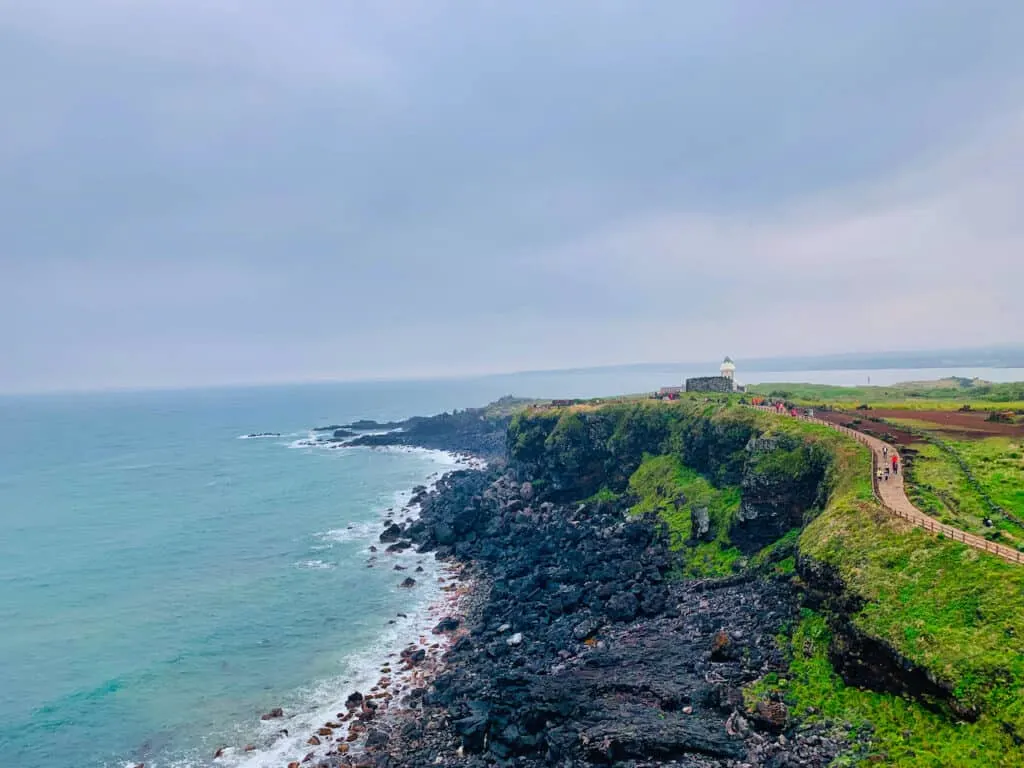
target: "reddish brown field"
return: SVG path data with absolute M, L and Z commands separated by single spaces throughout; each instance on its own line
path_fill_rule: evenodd
M 887 433 L 893 435 L 895 443 L 899 445 L 908 445 L 918 441 L 908 432 L 891 425 L 871 422 L 866 420 L 864 412 L 815 411 L 815 416 L 829 422 L 845 426 L 862 431 L 867 431 L 879 434 Z M 858 419 L 862 422 L 858 426 L 850 423 Z M 876 411 L 870 411 L 869 414 L 876 415 Z
M 950 437 L 960 439 L 981 439 L 989 437 L 1005 437 L 1024 438 L 1024 424 L 1004 424 L 985 421 L 987 414 L 981 413 L 938 411 L 927 411 L 873 408 L 868 411 L 816 411 L 815 415 L 826 421 L 852 427 L 851 422 L 858 419 L 862 422 L 860 428 L 871 432 L 892 434 L 898 444 L 904 445 L 916 442 L 911 434 L 892 424 L 881 424 L 868 421 L 869 417 L 915 420 L 935 425 L 935 431 Z
M 911 411 L 895 409 L 873 409 L 867 415 L 888 419 L 910 419 L 934 424 L 942 430 L 968 437 L 978 438 L 999 436 L 1006 437 L 1024 437 L 1024 424 L 1006 424 L 986 421 L 987 414 L 979 412 L 939 411 Z

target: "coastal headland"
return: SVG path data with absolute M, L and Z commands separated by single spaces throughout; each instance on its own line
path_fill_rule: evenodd
M 559 405 L 509 400 L 492 407 L 386 426 L 363 422 L 338 429 L 371 431 L 361 445 L 416 445 L 487 456 L 487 467 L 452 472 L 414 497 L 419 516 L 390 521 L 380 546 L 414 548 L 451 564 L 451 600 L 423 649 L 412 645 L 397 663 L 411 675 L 402 687 L 354 693 L 348 719 L 359 724 L 354 737 L 331 731 L 306 765 L 447 766 L 524 765 L 824 766 L 829 765 L 1024 765 L 1024 567 L 913 526 L 888 512 L 876 496 L 871 452 L 863 443 L 827 425 L 790 417 L 797 407 L 888 441 L 907 458 L 906 489 L 915 504 L 937 498 L 944 508 L 927 511 L 1015 547 L 1016 495 L 993 479 L 993 461 L 1021 462 L 1013 435 L 951 436 L 949 420 L 915 419 L 905 406 L 923 398 L 888 394 L 885 403 L 915 424 L 863 417 L 884 407 L 864 393 L 797 391 L 779 386 L 758 395 L 685 395 L 671 403 L 638 397 Z M 964 396 L 930 399 L 928 412 L 998 413 L 992 424 L 1018 424 L 1010 400 L 984 400 L 990 390 L 978 389 L 966 411 Z M 973 480 L 961 503 L 947 481 L 953 468 Z M 748 408 L 753 397 L 778 400 L 784 413 Z M 1007 440 L 998 458 L 980 461 L 997 449 L 984 440 Z M 986 518 L 974 514 L 987 497 Z

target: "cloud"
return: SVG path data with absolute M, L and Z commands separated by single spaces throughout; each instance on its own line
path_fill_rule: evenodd
M 711 4 L 579 2 L 469 6 L 455 2 L 397 3 L 228 1 L 8 0 L 0 5 L 0 90 L 7 99 L 0 134 L 0 345 L 8 353 L 0 390 L 456 373 L 717 356 L 723 350 L 750 355 L 1024 340 L 1013 286 L 1020 285 L 1021 101 L 1024 59 L 1014 33 L 1024 17 L 1020 4 L 988 0 L 960 8 L 916 0 L 895 7 L 877 0 L 831 7 L 733 0 Z

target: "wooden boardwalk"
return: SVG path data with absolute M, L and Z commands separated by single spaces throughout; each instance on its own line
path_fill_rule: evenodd
M 913 505 L 906 495 L 904 487 L 903 461 L 894 447 L 876 438 L 846 427 L 815 418 L 801 415 L 797 419 L 835 429 L 866 445 L 872 452 L 872 482 L 877 499 L 888 512 L 932 533 L 960 542 L 975 549 L 990 553 L 1010 562 L 1024 565 L 1024 553 L 940 522 L 927 515 Z M 879 481 L 876 470 L 896 455 L 900 470 L 898 474 L 890 474 L 889 479 Z M 772 408 L 756 406 L 760 410 L 775 412 Z

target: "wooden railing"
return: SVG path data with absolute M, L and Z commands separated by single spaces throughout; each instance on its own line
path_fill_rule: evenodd
M 883 500 L 877 477 L 878 461 L 878 452 L 876 448 L 882 441 L 848 427 L 816 418 L 798 414 L 797 418 L 803 421 L 829 427 L 849 436 L 865 445 L 871 450 L 872 460 L 872 470 L 871 479 L 873 492 L 879 504 L 889 513 L 937 535 L 959 542 L 978 550 L 987 552 L 1013 563 L 1024 564 L 1024 553 L 940 522 L 930 517 L 915 507 L 903 493 L 907 509 L 900 509 L 892 507 Z M 776 413 L 776 409 L 766 406 L 750 406 L 767 412 Z M 790 415 L 788 411 L 784 415 Z

